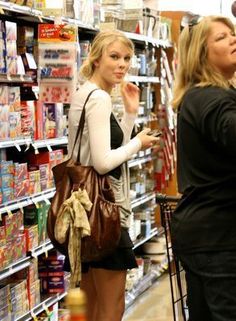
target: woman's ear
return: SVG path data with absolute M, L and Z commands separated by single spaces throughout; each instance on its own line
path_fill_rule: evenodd
M 99 61 L 97 60 L 94 61 L 94 66 L 97 67 L 99 66 Z

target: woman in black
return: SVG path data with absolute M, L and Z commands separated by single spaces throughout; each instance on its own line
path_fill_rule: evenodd
M 178 187 L 182 197 L 173 216 L 172 225 L 172 237 L 174 251 L 179 257 L 186 271 L 186 275 L 190 321 L 236 321 L 236 92 L 233 86 L 233 80 L 236 69 L 236 46 L 235 27 L 229 19 L 219 16 L 210 16 L 199 19 L 193 19 L 182 31 L 179 39 L 178 64 L 178 69 L 175 83 L 173 105 L 177 110 L 178 114 L 177 129 L 177 165 Z

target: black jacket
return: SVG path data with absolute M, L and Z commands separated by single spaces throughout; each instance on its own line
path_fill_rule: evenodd
M 177 125 L 177 173 L 179 190 L 183 195 L 172 218 L 172 236 L 173 246 L 176 251 L 182 253 L 221 250 L 236 250 L 236 93 L 234 89 L 226 90 L 217 87 L 191 88 L 185 95 L 180 108 Z

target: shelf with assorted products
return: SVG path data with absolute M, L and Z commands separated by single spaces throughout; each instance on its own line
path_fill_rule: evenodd
M 67 154 L 67 115 L 71 97 L 66 94 L 71 93 L 76 85 L 78 65 L 89 50 L 89 45 L 98 30 L 98 25 L 74 16 L 60 17 L 60 22 L 74 34 L 68 43 L 57 38 L 59 25 L 53 23 L 58 21 L 58 17 L 46 16 L 42 10 L 9 2 L 0 1 L 0 37 L 2 52 L 0 52 L 0 153 L 1 170 L 0 213 L 2 219 L 0 226 L 0 294 L 4 291 L 9 295 L 5 310 L 0 306 L 1 320 L 8 320 L 5 315 L 11 316 L 18 321 L 32 320 L 44 310 L 48 313 L 48 309 L 61 299 L 66 293 L 68 285 L 68 276 L 63 273 L 63 257 L 53 252 L 53 247 L 46 234 L 46 216 L 50 201 L 55 192 L 51 171 L 52 166 L 62 161 Z M 160 39 L 123 30 L 135 45 L 135 53 L 127 80 L 138 85 L 140 89 L 140 102 L 139 115 L 134 129 L 138 131 L 145 127 L 162 130 L 161 138 L 163 146 L 168 143 L 168 152 L 172 154 L 174 138 L 169 138 L 164 122 L 168 111 L 164 110 L 164 96 L 171 88 L 171 69 L 165 78 L 159 67 L 166 70 L 169 62 L 164 54 L 172 45 L 170 39 Z M 139 273 L 138 279 L 141 279 L 140 271 L 146 259 L 139 251 L 143 244 L 161 235 L 161 230 L 155 222 L 156 208 L 155 198 L 159 177 L 156 173 L 160 166 L 160 153 L 154 149 L 139 152 L 128 164 L 131 178 L 131 202 L 132 212 L 130 234 L 138 254 L 139 266 L 138 271 L 130 271 L 127 281 L 127 307 L 134 301 L 130 299 L 142 292 L 144 283 L 152 283 L 162 269 L 150 271 L 147 277 L 145 273 L 141 284 L 135 283 L 132 289 L 130 279 L 136 279 L 135 273 Z M 19 300 L 29 302 L 19 311 L 10 307 L 10 300 L 16 300 L 8 294 L 12 291 L 20 291 Z M 122 108 L 119 95 L 114 95 L 114 111 L 119 113 Z M 55 271 L 60 280 L 57 286 L 52 282 Z M 66 74 L 62 72 L 62 66 L 65 63 L 69 69 Z M 161 156 L 165 162 L 168 154 L 164 151 Z M 77 38 L 79 42 L 80 59 L 77 60 L 78 49 Z M 162 173 L 161 179 L 168 181 L 167 176 Z M 63 61 L 60 69 L 58 60 Z M 52 297 L 44 299 L 45 294 Z

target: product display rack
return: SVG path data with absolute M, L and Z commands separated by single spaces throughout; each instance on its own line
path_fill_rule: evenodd
M 13 17 L 15 22 L 19 17 L 20 20 L 36 24 L 43 22 L 55 21 L 55 17 L 44 17 L 41 11 L 7 2 L 0 1 L 0 14 L 11 20 Z M 36 154 L 40 153 L 40 149 L 45 147 L 50 151 L 52 146 L 66 145 L 68 141 L 66 137 L 62 137 L 53 139 L 37 140 L 25 137 L 23 138 L 4 141 L 0 141 L 0 149 L 15 147 L 19 151 L 28 149 L 31 145 L 34 149 Z M 17 209 L 21 209 L 29 205 L 43 201 L 49 203 L 55 192 L 54 187 L 52 189 L 36 194 L 25 197 L 0 205 L 0 214 L 9 213 Z M 53 247 L 50 241 L 46 241 L 46 243 L 41 245 L 28 253 L 27 257 L 17 261 L 0 271 L 0 280 L 1 280 L 29 266 L 31 259 L 51 250 Z M 145 276 L 132 292 L 127 293 L 127 308 L 133 303 L 137 296 L 144 292 L 144 290 L 154 283 L 160 275 L 165 266 L 165 261 L 160 266 L 159 271 L 151 271 L 149 275 Z M 25 321 L 34 319 L 39 314 L 55 303 L 61 300 L 66 294 L 66 293 L 49 297 L 24 315 L 16 319 L 18 321 Z M 125 32 L 128 37 L 140 46 L 152 46 L 156 48 L 167 48 L 171 47 L 170 41 L 164 41 L 141 35 Z M 33 83 L 31 77 L 21 75 L 11 76 L 7 74 L 0 74 L 0 83 L 16 84 L 29 83 Z M 75 24 L 82 33 L 87 34 L 89 38 L 94 36 L 98 29 L 84 24 L 79 20 L 63 17 L 61 21 L 67 23 Z M 160 77 L 154 76 L 133 76 L 129 75 L 128 80 L 135 83 L 139 86 L 141 84 L 149 84 L 154 85 L 160 83 Z M 156 192 L 147 192 L 131 202 L 132 210 L 151 201 L 155 200 Z M 145 166 L 146 163 L 153 161 L 154 157 L 152 154 L 130 160 L 128 163 L 129 169 L 138 166 Z M 153 237 L 161 234 L 160 228 L 153 228 L 148 236 L 137 239 L 134 243 L 134 250 Z M 143 115 L 137 119 L 136 124 L 148 125 L 152 121 L 152 117 Z M 18 13 L 17 19 L 13 14 Z
M 126 297 L 125 299 L 126 305 L 126 309 L 127 309 L 134 303 L 136 299 L 148 289 L 156 282 L 157 282 L 161 275 L 166 271 L 168 267 L 168 262 L 166 257 L 163 261 L 148 273 L 136 284 L 132 290 L 126 293 Z
M 61 300 L 65 297 L 67 293 L 65 292 L 66 293 L 58 294 L 57 294 L 45 299 L 45 300 L 36 306 L 27 313 L 16 319 L 15 321 L 23 321 L 36 320 L 36 316 L 45 311 L 47 314 L 48 312 L 48 308 L 55 304 Z

